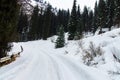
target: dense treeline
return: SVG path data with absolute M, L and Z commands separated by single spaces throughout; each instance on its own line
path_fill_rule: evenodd
M 21 1 L 23 2 L 24 0 L 11 0 L 13 1 L 5 0 L 0 0 L 0 57 L 6 56 L 8 51 L 10 50 L 12 45 L 11 42 L 16 41 L 26 41 L 42 39 L 45 40 L 49 37 L 54 35 L 58 35 L 59 37 L 57 38 L 60 38 L 56 40 L 60 41 L 55 43 L 60 43 L 55 46 L 58 47 L 64 46 L 64 43 L 61 41 L 64 41 L 64 37 L 63 33 L 66 32 L 68 32 L 69 36 L 68 35 L 68 40 L 79 39 L 81 38 L 83 33 L 85 33 L 90 32 L 95 33 L 98 28 L 100 29 L 100 33 L 101 33 L 104 31 L 101 29 L 105 28 L 109 28 L 107 29 L 111 30 L 111 27 L 115 25 L 118 27 L 120 26 L 120 0 L 100 0 L 97 2 L 95 4 L 94 10 L 89 9 L 86 5 L 83 10 L 81 10 L 79 5 L 77 5 L 77 1 L 75 0 L 74 1 L 73 5 L 72 10 L 64 10 L 58 9 L 60 10 L 55 9 L 49 4 L 44 8 L 38 5 L 34 7 L 34 8 L 31 15 L 28 15 L 25 11 L 20 8 L 21 6 L 24 7 L 20 2 Z M 45 1 L 42 0 L 35 0 L 41 3 Z M 19 6 L 17 1 L 19 1 Z M 59 27 L 63 26 L 62 27 L 62 28 Z
M 70 17 L 70 20 L 68 24 L 69 24 L 68 26 L 69 32 L 68 30 L 69 34 L 69 38 L 67 39 L 71 40 L 76 39 L 77 36 L 77 39 L 82 38 L 79 36 L 82 36 L 82 33 L 85 32 L 85 33 L 87 32 L 91 32 L 95 33 L 95 32 L 98 28 L 100 29 L 100 33 L 104 32 L 101 30 L 104 28 L 109 28 L 107 29 L 111 30 L 111 27 L 115 25 L 117 25 L 119 28 L 120 22 L 120 0 L 99 0 L 99 2 L 96 2 L 95 5 L 94 10 L 91 10 L 85 6 L 82 13 L 81 11 L 80 13 L 79 7 L 79 5 L 77 9 L 76 0 L 74 0 L 74 2 L 72 10 Z
M 27 21 L 24 21 L 27 19 L 23 19 L 23 22 L 26 22 L 26 27 L 25 25 L 24 27 L 25 23 L 18 26 L 22 26 L 18 28 L 18 31 L 21 31 L 18 33 L 21 33 L 22 37 L 23 38 L 19 40 L 26 41 L 25 39 L 30 40 L 35 40 L 42 39 L 46 40 L 47 38 L 51 36 L 56 35 L 59 28 L 59 25 L 63 25 L 66 33 L 68 31 L 67 28 L 69 18 L 70 14 L 68 9 L 67 11 L 65 10 L 60 10 L 60 9 L 57 11 L 54 9 L 52 7 L 49 3 L 46 8 L 47 9 L 42 10 L 44 9 L 39 9 L 39 6 L 38 5 L 34 7 L 33 14 L 32 12 L 31 19 Z M 24 15 L 20 15 L 21 17 L 19 18 L 24 18 L 26 17 L 25 14 Z M 24 28 L 27 27 L 27 23 L 29 23 L 29 25 L 28 29 Z M 26 38 L 23 37 L 28 37 Z M 29 32 L 28 30 L 29 28 Z M 21 21 L 20 22 L 21 24 Z
M 82 36 L 83 32 L 91 32 L 95 33 L 95 32 L 98 28 L 100 29 L 100 33 L 102 33 L 102 28 L 109 28 L 110 31 L 113 25 L 120 24 L 120 7 L 119 9 L 120 4 L 119 0 L 100 0 L 98 0 L 100 1 L 95 3 L 95 7 L 94 10 L 90 10 L 86 5 L 83 10 L 81 10 L 79 4 L 77 7 L 76 2 L 76 0 L 74 0 L 73 8 L 72 9 L 70 14 L 69 10 L 55 10 L 49 3 L 47 6 L 44 10 L 39 8 L 38 6 L 34 7 L 33 14 L 32 12 L 31 20 L 29 20 L 29 32 L 28 29 L 22 29 L 20 30 L 25 30 L 21 32 L 24 40 L 20 39 L 23 41 L 30 40 L 35 40 L 42 39 L 46 40 L 49 37 L 56 34 L 58 30 L 60 25 L 62 25 L 64 27 L 64 31 L 69 33 L 69 35 L 68 39 L 71 40 L 76 39 L 80 39 Z M 21 25 L 22 27 L 20 28 L 23 28 L 23 26 Z M 23 36 L 27 37 L 28 38 L 24 38 L 25 37 Z M 26 22 L 28 23 L 27 20 Z M 23 35 L 24 33 L 24 36 Z

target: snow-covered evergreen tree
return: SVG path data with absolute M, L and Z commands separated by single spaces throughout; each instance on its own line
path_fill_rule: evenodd
M 58 48 L 64 47 L 65 43 L 64 33 L 64 29 L 63 26 L 60 26 L 58 33 L 58 37 L 55 44 L 55 47 Z

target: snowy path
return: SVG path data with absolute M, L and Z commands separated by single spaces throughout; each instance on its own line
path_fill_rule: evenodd
M 23 45 L 25 50 L 19 59 L 13 63 L 9 65 L 2 68 L 0 68 L 0 80 L 110 80 L 106 75 L 99 71 L 95 69 L 86 67 L 85 65 L 81 64 L 77 61 L 68 57 L 64 56 L 65 55 L 55 54 L 57 53 L 53 50 L 49 49 L 49 47 L 45 45 L 44 44 L 46 43 L 42 43 L 38 45 L 37 43 L 35 43 L 31 44 Z M 40 45 L 42 46 L 39 46 Z

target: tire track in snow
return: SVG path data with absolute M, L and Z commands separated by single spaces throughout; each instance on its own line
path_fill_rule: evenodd
M 75 76 L 76 74 L 77 79 L 80 80 L 80 79 L 83 80 L 89 80 L 87 79 L 92 80 L 112 80 L 110 78 L 106 77 L 108 75 L 101 75 L 103 74 L 98 71 L 92 68 L 89 68 L 84 65 L 79 63 L 73 59 L 73 60 L 66 57 L 62 55 L 57 54 L 53 54 L 53 56 L 62 61 L 63 63 L 64 61 L 64 65 L 65 63 L 74 74 Z M 95 77 L 98 76 L 99 75 L 99 77 Z
M 56 64 L 54 64 L 56 69 L 57 74 L 59 77 L 58 77 L 59 80 L 80 80 L 76 78 L 76 75 L 74 73 L 72 73 L 72 71 L 69 69 L 69 66 L 63 63 L 63 61 L 60 60 L 60 58 L 55 57 L 55 55 L 53 56 L 53 55 L 51 55 L 52 53 L 48 53 L 48 52 L 43 50 L 42 52 L 46 54 L 46 56 L 48 56 Z M 66 77 L 66 76 L 68 76 Z M 57 65 L 57 66 L 56 66 Z M 56 67 L 57 67 L 57 68 Z M 62 72 L 61 71 L 62 71 Z
M 100 75 L 101 77 L 99 77 L 96 78 L 95 76 L 97 76 L 99 73 L 99 71 L 92 69 L 91 71 L 89 67 L 89 70 L 87 67 L 82 64 L 80 66 L 80 63 L 76 62 L 78 61 L 72 60 L 62 55 L 56 54 L 55 52 L 51 52 L 47 53 L 46 51 L 47 55 L 49 55 L 51 57 L 53 57 L 51 58 L 57 61 L 59 61 L 59 63 L 61 63 L 66 67 L 69 69 L 70 72 L 71 70 L 72 74 L 71 76 L 75 76 L 75 78 L 73 79 L 69 79 L 72 80 L 81 80 L 79 79 L 84 80 L 89 80 L 87 79 L 92 80 L 110 80 L 107 76 L 106 78 L 105 75 L 103 75 L 101 76 L 101 75 L 100 73 Z M 86 70 L 88 69 L 88 71 Z M 103 77 L 102 76 L 104 76 L 105 77 Z M 96 72 L 93 72 L 94 71 Z M 97 73 L 98 71 L 98 74 Z M 104 79 L 105 78 L 107 79 Z
M 44 56 L 45 55 L 50 59 L 54 66 L 56 72 L 57 80 L 62 80 L 59 73 L 59 67 L 57 63 L 51 56 L 47 54 L 48 53 L 43 50 L 41 50 L 43 55 L 44 52 Z
M 29 50 L 29 48 L 32 49 L 32 52 L 29 51 L 25 53 L 30 53 L 30 55 L 28 54 L 23 58 L 27 58 L 26 59 L 22 61 L 26 61 L 21 64 L 19 64 L 20 68 L 18 68 L 18 65 L 12 65 L 13 66 L 14 66 L 18 69 L 16 70 L 12 68 L 9 72 L 13 72 L 12 71 L 15 73 L 10 73 L 3 75 L 3 76 L 0 80 L 89 80 L 87 79 L 92 80 L 111 80 L 109 79 L 103 79 L 99 77 L 97 77 L 101 79 L 94 78 L 94 75 L 91 75 L 89 71 L 85 70 L 86 69 L 88 68 L 82 68 L 84 67 L 79 64 L 81 63 L 77 63 L 77 62 L 66 57 L 62 55 L 56 54 L 57 53 L 53 51 L 55 50 L 47 50 L 46 52 L 47 47 L 37 48 L 39 47 L 35 45 L 37 44 L 35 44 L 34 50 L 33 47 L 26 48 Z M 16 64 L 18 64 L 19 61 L 17 61 Z M 29 45 L 32 46 L 34 45 Z M 17 70 L 20 69 L 22 70 Z M 5 72 L 7 73 L 6 70 Z M 97 73 L 96 75 L 98 75 Z M 1 78 L 1 74 L 0 76 Z M 21 58 L 22 60 L 22 57 Z M 29 57 L 31 58 L 28 58 Z M 14 76 L 11 76 L 12 75 Z

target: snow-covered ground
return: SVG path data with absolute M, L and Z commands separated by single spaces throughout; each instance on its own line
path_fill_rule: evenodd
M 114 29 L 116 30 L 99 35 L 91 36 L 93 37 L 83 38 L 82 40 L 74 41 L 67 41 L 66 39 L 66 44 L 64 48 L 56 49 L 54 48 L 55 44 L 54 42 L 56 37 L 56 36 L 53 37 L 48 39 L 47 41 L 40 40 L 36 41 L 32 41 L 21 43 L 14 43 L 14 45 L 13 50 L 9 53 L 15 53 L 19 51 L 20 51 L 20 46 L 22 45 L 24 50 L 21 54 L 21 56 L 14 62 L 10 64 L 0 68 L 0 80 L 119 80 L 120 78 L 120 73 L 119 75 L 120 69 L 120 63 L 115 60 L 112 54 L 115 54 L 119 59 L 120 53 L 119 54 L 120 50 L 120 29 Z M 100 55 L 102 56 L 97 56 L 93 61 L 93 62 L 97 62 L 97 64 L 88 66 L 84 64 L 83 59 L 83 53 L 82 49 L 88 50 L 90 42 L 93 42 L 95 46 L 100 46 L 104 53 L 104 54 Z M 105 59 L 101 62 L 101 57 Z M 81 46 L 82 44 L 82 48 L 81 50 Z

